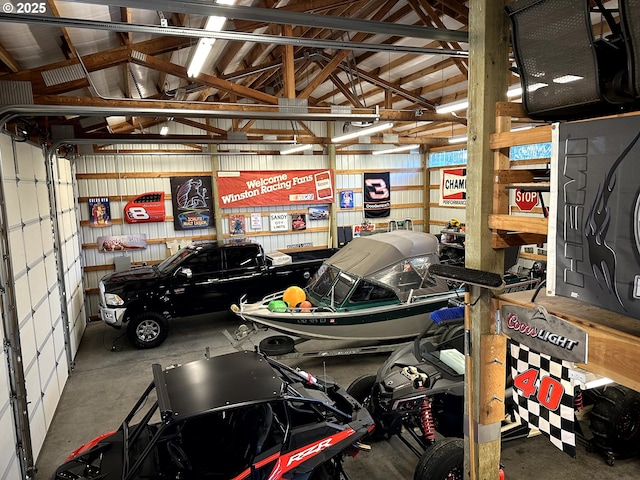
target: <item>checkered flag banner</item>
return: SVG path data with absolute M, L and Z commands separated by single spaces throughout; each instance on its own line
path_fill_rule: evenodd
M 569 378 L 569 369 L 573 367 L 573 362 L 558 359 L 531 350 L 526 346 L 511 340 L 510 350 L 512 374 L 514 379 L 513 398 L 518 407 L 516 415 L 527 423 L 531 427 L 537 429 L 549 438 L 555 446 L 572 457 L 576 456 L 574 424 L 575 420 L 574 399 L 574 390 L 572 382 Z

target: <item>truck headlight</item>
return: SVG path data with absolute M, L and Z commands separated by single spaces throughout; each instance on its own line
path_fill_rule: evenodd
M 124 304 L 123 300 L 119 295 L 110 293 L 105 293 L 105 301 L 106 305 L 114 305 L 119 306 Z

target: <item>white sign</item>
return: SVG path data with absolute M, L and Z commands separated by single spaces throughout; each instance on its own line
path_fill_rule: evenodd
M 371 223 L 367 224 L 359 225 L 353 225 L 353 232 L 352 236 L 355 238 L 356 237 L 360 237 L 362 231 L 370 232 L 374 232 L 375 230 L 375 224 Z
M 270 213 L 270 231 L 289 231 L 289 217 L 288 213 Z
M 262 230 L 262 215 L 259 213 L 251 213 L 251 229 L 254 230 Z

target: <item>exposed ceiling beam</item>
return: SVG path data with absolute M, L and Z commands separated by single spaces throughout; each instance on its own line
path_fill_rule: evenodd
M 295 12 L 277 8 L 273 9 L 251 6 L 225 5 L 203 1 L 191 0 L 184 0 L 179 2 L 168 0 L 118 0 L 118 6 L 146 9 L 154 11 L 158 10 L 207 16 L 215 15 L 230 18 L 259 21 L 271 24 L 286 24 L 379 34 L 399 35 L 405 37 L 411 37 L 447 41 L 468 42 L 468 33 L 443 29 L 389 23 L 379 21 Z M 113 2 L 94 0 L 66 0 L 75 3 L 108 4 Z
M 11 71 L 15 73 L 20 70 L 19 66 L 11 54 L 0 44 L 0 61 L 8 67 Z
M 193 38 L 209 38 L 257 43 L 266 43 L 280 45 L 290 44 L 315 48 L 324 48 L 375 51 L 413 53 L 417 55 L 424 54 L 439 54 L 467 58 L 468 51 L 439 49 L 428 49 L 403 45 L 393 45 L 331 40 L 319 40 L 296 37 L 290 37 L 249 33 L 222 31 L 218 32 L 184 27 L 165 27 L 118 22 L 105 22 L 83 19 L 47 17 L 35 15 L 0 13 L 0 22 L 11 23 L 23 23 L 35 25 L 42 25 L 122 32 L 144 33 L 154 35 L 177 36 Z

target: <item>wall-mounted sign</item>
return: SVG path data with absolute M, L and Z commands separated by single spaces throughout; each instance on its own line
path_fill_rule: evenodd
M 340 209 L 354 209 L 354 197 L 353 190 L 341 190 L 340 193 Z
M 550 314 L 541 305 L 534 309 L 513 305 L 503 305 L 501 315 L 501 321 L 502 331 L 513 340 L 528 346 L 536 351 L 544 353 L 559 359 L 588 364 L 588 333 L 561 318 Z
M 371 233 L 375 231 L 375 224 L 371 223 L 366 224 L 354 225 L 353 226 L 353 238 L 361 236 L 361 232 Z
M 272 171 L 219 171 L 217 178 L 219 204 L 221 208 L 264 206 L 310 203 L 333 203 L 334 199 L 333 178 L 333 170 L 289 170 L 280 172 Z
M 439 205 L 444 206 L 466 206 L 466 168 L 444 168 L 440 170 L 440 194 Z
M 185 230 L 212 227 L 214 219 L 212 201 L 211 195 L 212 191 L 212 181 L 210 176 L 198 176 L 196 177 L 187 176 L 183 177 L 171 177 L 170 181 L 171 185 L 172 200 L 174 215 L 174 226 L 176 230 Z
M 165 218 L 164 192 L 148 192 L 137 196 L 128 202 L 124 209 L 124 217 L 127 223 L 163 222 Z
M 229 231 L 230 235 L 234 236 L 241 235 L 246 235 L 246 220 L 245 215 L 239 214 L 231 214 L 229 217 Z
M 531 427 L 537 429 L 543 434 L 548 437 L 552 444 L 572 457 L 576 457 L 575 438 L 575 428 L 574 389 L 569 373 L 573 365 L 570 361 L 558 359 L 538 352 L 524 345 L 512 340 L 510 344 L 510 357 L 513 380 L 513 399 L 516 404 L 516 415 Z
M 132 235 L 108 236 L 101 236 L 97 238 L 98 250 L 103 253 L 107 252 L 146 249 L 146 234 L 134 234 Z
M 299 231 L 306 230 L 307 221 L 306 220 L 306 213 L 295 213 L 290 217 L 292 218 L 291 229 L 295 231 Z
M 262 215 L 259 213 L 251 213 L 251 229 L 254 230 L 262 230 Z
M 103 227 L 110 226 L 112 223 L 110 211 L 110 202 L 108 197 L 93 197 L 88 199 L 90 219 L 89 224 L 92 227 Z
M 289 214 L 285 212 L 281 212 L 279 213 L 272 213 L 269 215 L 270 225 L 270 231 L 274 232 L 275 231 L 289 231 Z
M 309 220 L 325 220 L 329 218 L 329 209 L 327 205 L 321 206 L 315 206 L 309 208 Z

